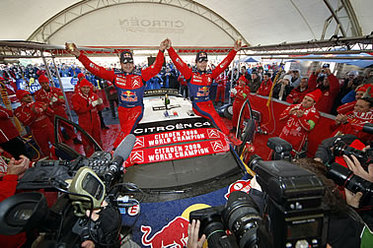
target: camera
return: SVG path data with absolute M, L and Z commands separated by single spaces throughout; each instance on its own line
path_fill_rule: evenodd
M 337 184 L 344 187 L 354 193 L 361 192 L 363 193 L 363 196 L 361 200 L 361 204 L 364 204 L 365 199 L 370 199 L 373 195 L 373 183 L 370 182 L 356 175 L 354 175 L 352 171 L 345 167 L 335 162 L 330 165 L 330 166 L 327 173 L 327 177 L 331 179 Z
M 193 211 L 190 214 L 190 221 L 194 220 L 200 220 L 201 224 L 199 233 L 199 237 L 205 234 L 210 248 L 219 247 L 243 247 L 247 248 L 254 247 L 265 247 L 258 245 L 265 242 L 262 238 L 263 237 L 260 227 L 264 227 L 258 208 L 252 198 L 246 193 L 239 191 L 235 191 L 231 193 L 225 206 L 214 207 Z M 227 228 L 234 235 L 228 235 L 226 232 Z
M 373 163 L 373 148 L 370 148 L 365 151 L 362 151 L 352 147 L 345 143 L 342 139 L 343 138 L 337 138 L 334 142 L 330 149 L 331 150 L 334 157 L 339 156 L 347 155 L 348 156 L 354 155 L 359 161 L 362 166 L 367 170 L 367 166 L 371 163 Z
M 37 230 L 46 233 L 40 247 L 79 247 L 83 241 L 90 240 L 94 242 L 96 247 L 119 247 L 119 233 L 121 229 L 121 219 L 119 208 L 128 207 L 130 202 L 137 206 L 138 201 L 132 199 L 127 202 L 122 202 L 120 195 L 125 189 L 125 183 L 118 183 L 123 173 L 122 164 L 129 156 L 136 139 L 134 135 L 128 135 L 115 150 L 113 156 L 107 152 L 95 152 L 89 159 L 81 156 L 72 161 L 56 161 L 50 160 L 37 162 L 35 167 L 28 169 L 16 189 L 30 190 L 43 189 L 47 191 L 58 191 L 60 195 L 52 207 L 48 208 L 45 196 L 38 192 L 25 192 L 11 196 L 0 203 L 0 234 L 7 235 L 13 235 L 24 231 Z M 93 214 L 95 214 L 93 222 Z

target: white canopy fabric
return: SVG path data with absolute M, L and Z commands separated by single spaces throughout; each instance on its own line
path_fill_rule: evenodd
M 209 47 L 223 47 L 232 46 L 235 39 L 240 38 L 252 46 L 301 41 L 327 39 L 336 33 L 340 36 L 342 31 L 337 26 L 338 19 L 347 37 L 371 34 L 373 30 L 373 16 L 370 12 L 373 8 L 373 0 L 220 0 L 151 0 L 147 1 L 131 0 L 86 0 L 82 1 L 72 0 L 57 1 L 45 0 L 1 0 L 0 5 L 0 18 L 2 25 L 0 39 L 7 40 L 29 40 L 43 42 L 56 45 L 60 45 L 67 41 L 73 41 L 80 45 L 131 46 L 156 46 L 165 38 L 169 37 L 175 46 Z M 351 11 L 356 15 L 355 25 L 360 28 L 356 31 L 351 22 Z M 347 2 L 351 8 L 349 14 L 342 8 Z M 339 10 L 334 19 L 328 6 L 334 10 Z M 330 23 L 326 28 L 326 21 L 329 17 Z

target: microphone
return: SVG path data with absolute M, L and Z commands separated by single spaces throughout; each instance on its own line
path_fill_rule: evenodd
M 125 160 L 130 156 L 131 152 L 136 141 L 136 137 L 132 134 L 129 134 L 123 139 L 116 149 L 113 155 L 113 158 L 111 162 L 107 172 L 105 174 L 105 179 L 108 183 L 109 182 L 113 179 L 112 178 L 116 176 L 118 172 L 122 171 L 123 169 L 122 165 Z

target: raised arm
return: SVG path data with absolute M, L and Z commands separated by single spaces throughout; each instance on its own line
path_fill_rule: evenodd
M 191 68 L 189 68 L 187 64 L 182 60 L 176 52 L 171 45 L 171 41 L 169 40 L 168 39 L 169 44 L 168 53 L 169 55 L 176 67 L 184 77 L 187 80 L 191 78 L 193 73 Z
M 216 78 L 218 76 L 227 68 L 234 58 L 237 52 L 240 50 L 241 46 L 241 41 L 236 40 L 234 45 L 234 49 L 232 49 L 224 60 L 212 71 L 212 78 Z
M 114 71 L 110 71 L 94 63 L 78 49 L 74 43 L 66 43 L 65 45 L 68 52 L 73 55 L 82 63 L 85 68 L 93 74 L 105 80 L 110 80 L 108 81 L 113 82 L 115 78 L 115 74 Z
M 164 52 L 167 47 L 169 41 L 165 40 L 161 42 L 158 54 L 157 55 L 156 59 L 152 65 L 143 70 L 142 71 L 142 77 L 144 81 L 147 81 L 158 74 L 162 68 L 162 66 L 164 62 Z

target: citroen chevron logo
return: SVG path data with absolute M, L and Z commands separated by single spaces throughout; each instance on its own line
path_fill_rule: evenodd
M 209 129 L 207 130 L 208 132 L 208 137 L 211 138 L 219 138 L 219 134 L 217 130 L 213 129 Z
M 214 141 L 210 142 L 210 143 L 215 153 L 216 152 L 224 151 L 224 146 L 221 141 Z
M 136 141 L 134 145 L 133 149 L 143 148 L 144 146 L 144 137 L 138 137 L 137 136 Z
M 131 154 L 131 162 L 135 162 L 140 163 L 144 162 L 144 156 L 143 151 L 133 151 Z

